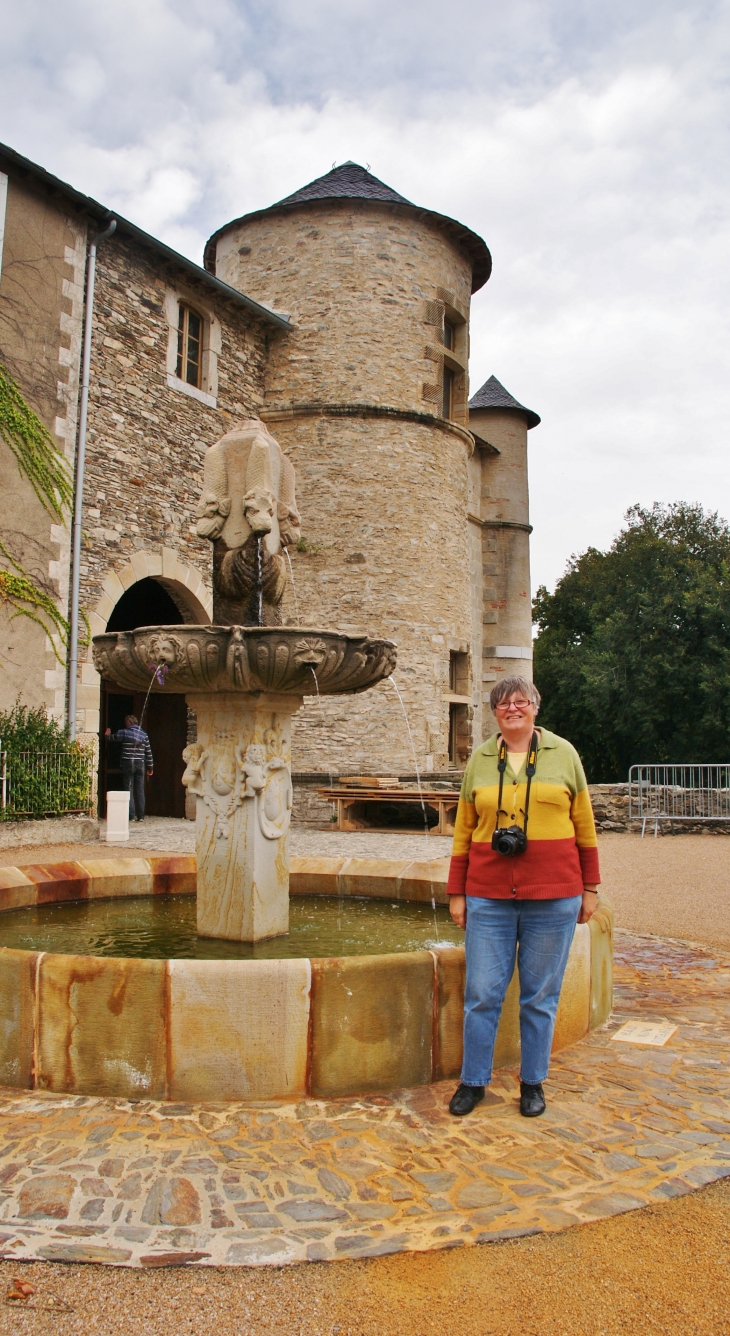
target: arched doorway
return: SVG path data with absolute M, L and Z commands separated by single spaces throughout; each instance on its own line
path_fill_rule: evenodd
M 149 735 L 154 761 L 154 775 L 146 782 L 146 811 L 150 815 L 184 818 L 185 814 L 185 791 L 182 784 L 183 763 L 182 752 L 188 739 L 188 713 L 184 696 L 151 693 L 143 716 L 145 693 L 135 693 L 104 681 L 101 689 L 100 734 L 99 813 L 106 812 L 106 791 L 121 788 L 120 744 L 106 742 L 105 731 L 108 726 L 113 733 L 122 728 L 126 714 L 135 714 Z M 184 605 L 179 595 L 175 598 L 157 579 L 147 577 L 130 586 L 115 605 L 106 627 L 110 631 L 126 631 L 149 625 L 175 626 L 194 618 L 183 615 Z

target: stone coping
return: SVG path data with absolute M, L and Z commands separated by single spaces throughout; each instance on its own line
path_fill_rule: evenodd
M 465 961 L 463 947 L 385 955 L 248 961 L 155 960 L 68 955 L 0 948 L 0 1085 L 73 1095 L 180 1101 L 333 1098 L 422 1086 L 458 1075 L 461 1063 Z M 195 893 L 196 860 L 192 854 L 89 860 L 0 868 L 0 912 L 34 905 L 123 896 Z M 428 862 L 330 858 L 294 858 L 291 867 L 291 892 L 444 902 L 448 859 Z M 555 1028 L 555 1050 L 575 1042 L 605 1021 L 611 1011 L 613 914 L 607 902 L 602 901 L 590 924 L 577 927 L 567 969 Z M 497 1036 L 496 1066 L 503 1069 L 519 1062 L 518 988 L 516 976 L 510 984 Z
M 616 947 L 616 1011 L 607 1024 L 554 1056 L 546 1087 L 548 1112 L 534 1121 L 519 1117 L 516 1073 L 498 1072 L 485 1100 L 470 1117 L 457 1122 L 446 1112 L 454 1081 L 378 1095 L 330 1100 L 182 1103 L 56 1095 L 35 1091 L 0 1090 L 3 1144 L 0 1148 L 0 1251 L 6 1259 L 104 1263 L 133 1267 L 237 1265 L 252 1266 L 374 1257 L 407 1250 L 427 1250 L 496 1242 L 593 1221 L 686 1194 L 730 1173 L 730 954 L 618 932 Z M 625 1019 L 655 1019 L 661 1015 L 679 1026 L 665 1047 L 655 1050 L 611 1042 Z

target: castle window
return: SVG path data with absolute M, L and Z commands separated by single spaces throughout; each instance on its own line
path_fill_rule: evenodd
M 450 651 L 449 658 L 449 689 L 450 693 L 466 696 L 469 691 L 469 656 L 467 652 Z
M 197 389 L 201 389 L 202 345 L 203 322 L 200 315 L 187 305 L 180 303 L 179 311 L 176 377 Z
M 454 372 L 448 367 L 444 366 L 443 372 L 442 391 L 442 416 L 446 419 L 451 418 L 452 413 L 454 378 Z
M 443 344 L 447 349 L 452 350 L 455 348 L 455 337 L 456 333 L 455 326 L 447 320 L 444 321 L 443 338 Z

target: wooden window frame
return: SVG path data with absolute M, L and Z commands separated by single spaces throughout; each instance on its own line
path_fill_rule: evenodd
M 176 371 L 177 378 L 198 391 L 203 389 L 203 372 L 205 317 L 197 310 L 186 302 L 179 301 L 177 362 Z M 192 315 L 199 323 L 199 334 L 197 340 L 197 363 L 190 360 L 190 319 Z M 196 379 L 191 380 L 189 376 L 190 365 L 196 366 Z

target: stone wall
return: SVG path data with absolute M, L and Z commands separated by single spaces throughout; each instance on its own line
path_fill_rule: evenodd
M 195 534 L 192 519 L 201 492 L 205 451 L 240 418 L 258 414 L 263 398 L 263 374 L 270 330 L 255 315 L 220 297 L 185 273 L 166 265 L 163 277 L 160 259 L 129 239 L 114 237 L 100 247 L 97 276 L 84 508 L 85 546 L 82 563 L 81 603 L 90 615 L 93 635 L 103 631 L 117 599 L 131 579 L 154 576 L 168 589 L 187 621 L 208 621 L 212 558 L 210 545 Z M 206 318 L 206 380 L 200 393 L 171 383 L 179 300 L 192 304 Z M 81 730 L 94 731 L 98 726 L 98 681 L 90 662 L 83 665 L 79 699 Z
M 86 231 L 84 224 L 69 216 L 66 209 L 28 186 L 9 165 L 0 291 L 0 359 L 15 380 L 25 398 L 55 438 L 72 470 L 75 447 Z M 69 529 L 44 508 L 4 441 L 0 441 L 0 494 L 2 498 L 2 539 L 13 555 L 56 602 L 65 616 L 68 602 Z M 10 708 L 18 695 L 30 706 L 45 705 L 56 719 L 63 721 L 65 705 L 65 672 L 53 654 L 51 642 L 40 626 L 3 608 L 0 612 L 0 709 Z M 5 167 L 0 153 L 0 171 Z
M 352 419 L 343 422 L 328 418 L 299 422 L 288 440 L 281 423 L 276 430 L 296 468 L 305 550 L 291 553 L 300 619 L 303 626 L 330 626 L 392 639 L 398 644 L 397 680 L 410 722 L 420 769 L 442 769 L 447 763 L 449 650 L 469 651 L 470 622 L 467 539 L 464 517 L 466 494 L 466 449 L 462 440 L 421 425 Z M 393 685 L 386 682 L 359 696 L 307 699 L 294 724 L 294 763 L 297 770 L 396 774 L 414 764 L 406 721 Z M 284 608 L 290 618 L 296 614 L 290 602 Z
M 265 419 L 294 464 L 304 537 L 292 559 L 302 626 L 330 626 L 392 638 L 398 643 L 398 681 L 409 717 L 419 767 L 426 772 L 447 766 L 450 650 L 473 656 L 467 514 L 467 466 L 473 443 L 464 429 L 471 268 L 466 258 L 439 229 L 376 204 L 319 202 L 314 207 L 271 214 L 233 227 L 218 241 L 216 274 L 254 297 L 291 314 L 296 330 L 273 346 L 266 373 Z M 307 701 L 293 724 L 294 767 L 298 771 L 388 773 L 414 767 L 408 730 L 392 685 L 386 683 L 359 697 Z M 445 313 L 458 329 L 453 360 L 457 384 L 452 421 L 441 420 L 440 386 L 446 354 L 442 339 Z M 298 615 L 291 596 L 284 607 L 288 620 Z M 462 740 L 466 760 L 471 740 L 467 731 Z M 471 710 L 471 689 L 467 672 L 466 699 Z
M 592 785 L 588 786 L 593 806 L 597 830 L 641 832 L 642 821 L 634 817 L 629 819 L 629 783 Z M 684 834 L 730 834 L 730 822 L 675 820 L 662 819 L 659 823 L 659 835 Z M 647 818 L 646 835 L 654 835 L 654 822 Z

